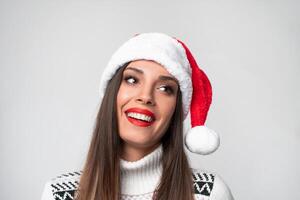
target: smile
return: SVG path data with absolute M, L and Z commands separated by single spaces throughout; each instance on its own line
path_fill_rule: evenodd
M 149 126 L 153 124 L 155 120 L 154 114 L 151 111 L 143 109 L 137 108 L 132 108 L 125 111 L 128 121 L 135 125 L 143 127 L 145 127 Z
M 132 112 L 128 112 L 127 115 L 128 117 L 132 117 L 133 118 L 138 119 L 149 122 L 152 122 L 153 120 L 151 116 L 149 116 L 142 114 Z

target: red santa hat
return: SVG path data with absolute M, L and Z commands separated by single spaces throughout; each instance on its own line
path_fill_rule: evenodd
M 199 68 L 196 61 L 187 46 L 180 40 L 162 33 L 144 33 L 140 34 L 137 34 L 124 43 L 112 56 L 107 66 L 103 71 L 100 84 L 100 101 L 103 98 L 108 82 L 114 75 L 118 69 L 128 62 L 142 59 L 155 61 L 163 66 L 171 74 L 178 80 L 180 89 L 182 94 L 183 111 L 184 119 L 188 116 L 190 110 L 191 128 L 185 136 L 185 144 L 189 151 L 202 155 L 206 155 L 214 152 L 219 147 L 220 141 L 218 134 L 204 125 L 206 120 L 208 111 L 212 100 L 212 88 L 209 80 L 204 71 Z

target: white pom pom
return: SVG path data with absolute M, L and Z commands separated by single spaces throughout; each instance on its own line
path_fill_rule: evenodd
M 185 138 L 185 142 L 187 147 L 191 152 L 203 155 L 206 155 L 212 153 L 216 151 L 220 144 L 220 139 L 218 134 L 212 130 L 204 126 L 197 126 L 190 129 Z

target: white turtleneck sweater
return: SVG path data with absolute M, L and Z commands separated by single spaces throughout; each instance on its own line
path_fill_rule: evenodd
M 158 185 L 162 174 L 162 164 L 161 160 L 162 154 L 162 144 L 153 151 L 139 160 L 131 162 L 122 159 L 120 160 L 121 180 L 121 200 L 151 200 L 155 189 Z M 222 179 L 217 175 L 200 171 L 201 170 L 192 169 L 194 176 L 194 186 L 196 191 L 194 195 L 196 200 L 234 200 L 230 190 Z M 73 199 L 74 193 L 77 189 L 81 172 L 71 172 L 57 177 L 47 182 L 42 195 L 42 200 L 62 200 Z

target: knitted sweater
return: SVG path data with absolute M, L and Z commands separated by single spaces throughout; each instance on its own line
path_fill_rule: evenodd
M 159 183 L 162 172 L 162 164 L 161 160 L 162 154 L 162 145 L 159 145 L 154 151 L 137 161 L 132 162 L 121 159 L 120 161 L 121 179 L 121 200 L 151 200 L 154 191 Z M 192 169 L 193 173 L 194 193 L 195 200 L 234 200 L 230 190 L 222 179 L 218 175 L 201 171 L 201 170 Z M 66 200 L 73 199 L 75 192 L 77 189 L 81 173 L 81 171 L 74 172 L 63 174 L 54 178 L 46 183 L 42 196 L 42 200 Z

